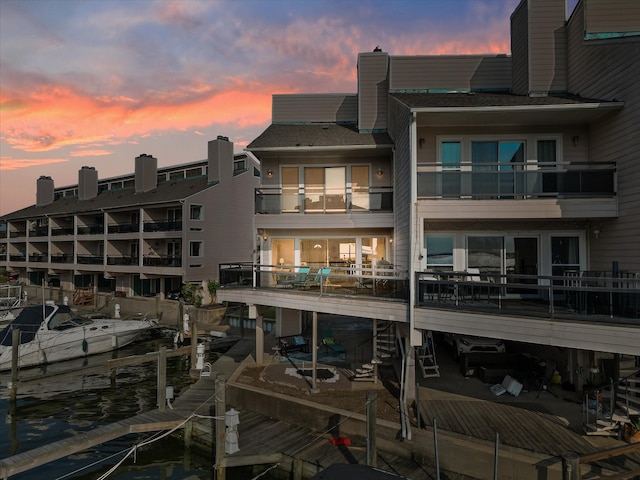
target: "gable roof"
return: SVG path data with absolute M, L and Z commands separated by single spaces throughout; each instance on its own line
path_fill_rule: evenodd
M 360 133 L 354 125 L 336 124 L 326 123 L 328 124 L 272 124 L 245 148 L 250 151 L 271 150 L 279 150 L 288 148 L 297 149 L 324 149 L 328 147 L 357 148 L 391 148 L 394 144 L 387 133 Z
M 58 199 L 47 205 L 41 206 L 33 205 L 0 217 L 4 220 L 11 220 L 25 218 L 32 218 L 45 215 L 53 215 L 72 214 L 125 207 L 176 202 L 216 185 L 209 184 L 206 176 L 195 177 L 162 183 L 155 188 L 146 192 L 136 193 L 134 188 L 104 191 L 91 199 L 81 201 L 76 197 L 67 197 Z

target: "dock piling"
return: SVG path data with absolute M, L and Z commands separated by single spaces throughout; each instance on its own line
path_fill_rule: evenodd
M 224 374 L 218 374 L 215 381 L 215 474 L 216 480 L 226 480 L 226 468 L 223 464 L 223 460 L 225 455 L 225 421 L 226 399 L 226 382 Z
M 377 391 L 370 391 L 367 393 L 366 414 L 366 442 L 367 464 L 368 466 L 377 467 L 376 435 L 376 423 L 377 401 Z
M 159 350 L 157 372 L 157 397 L 158 407 L 159 411 L 164 412 L 166 409 L 166 387 L 167 379 L 166 381 L 167 369 L 167 350 L 166 346 L 161 346 Z

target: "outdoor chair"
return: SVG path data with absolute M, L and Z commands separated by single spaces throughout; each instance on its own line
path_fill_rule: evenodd
M 322 330 L 322 343 L 324 346 L 326 351 L 330 350 L 335 353 L 346 353 L 346 348 L 340 344 L 335 338 L 333 332 L 330 330 Z
M 310 268 L 306 267 L 302 267 L 298 269 L 297 273 L 290 275 L 284 275 L 276 279 L 276 285 L 279 286 L 292 287 L 297 284 L 305 281 L 309 274 Z
M 294 281 L 293 284 L 295 286 L 306 288 L 304 287 L 318 286 L 324 281 L 323 278 L 328 276 L 331 270 L 330 268 L 320 268 L 315 275 L 311 274 L 306 276 L 306 278 L 302 281 Z

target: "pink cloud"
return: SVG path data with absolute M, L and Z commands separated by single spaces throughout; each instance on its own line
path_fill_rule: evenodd
M 112 152 L 107 150 L 99 150 L 95 149 L 97 150 L 79 150 L 71 152 L 69 155 L 73 157 L 82 157 L 99 156 L 103 156 L 112 154 Z
M 16 170 L 33 167 L 38 167 L 58 163 L 67 162 L 68 160 L 64 158 L 56 158 L 34 159 L 20 159 L 8 157 L 0 157 L 0 171 Z

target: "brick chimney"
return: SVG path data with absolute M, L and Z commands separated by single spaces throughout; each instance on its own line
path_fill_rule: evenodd
M 88 200 L 96 197 L 98 192 L 98 174 L 94 167 L 84 166 L 79 170 L 78 193 L 79 200 Z
M 49 176 L 40 176 L 37 181 L 36 205 L 38 207 L 47 205 L 53 202 L 54 198 L 54 183 L 53 179 Z
M 135 193 L 144 193 L 157 187 L 157 159 L 150 155 L 142 154 L 135 158 Z
M 219 135 L 216 140 L 210 141 L 208 143 L 208 183 L 216 183 L 221 181 L 221 175 L 226 177 L 225 173 L 229 173 L 229 177 L 232 175 L 234 155 L 233 154 L 233 142 L 229 141 L 228 137 L 221 136 Z

